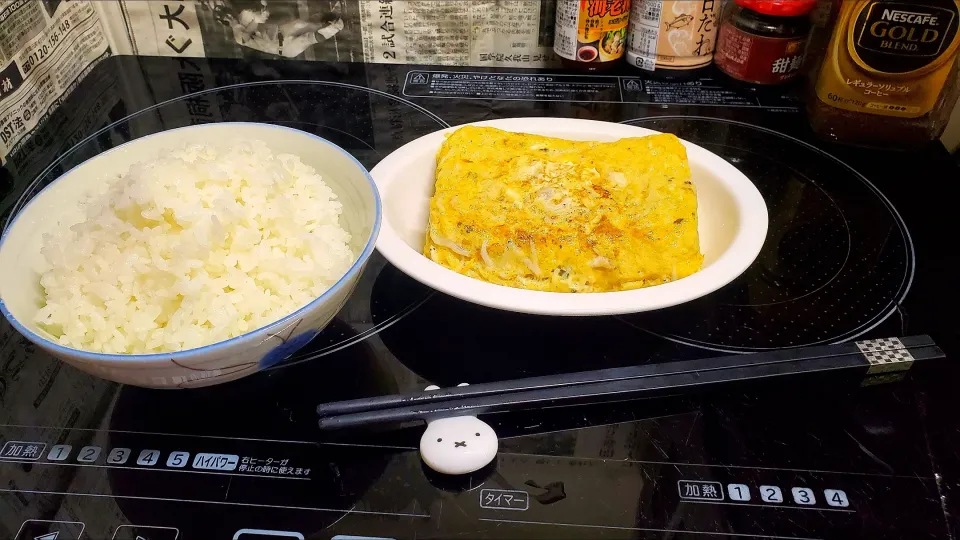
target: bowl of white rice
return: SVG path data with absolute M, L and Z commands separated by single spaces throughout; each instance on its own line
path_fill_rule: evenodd
M 73 366 L 114 381 L 146 387 L 185 388 L 223 383 L 276 365 L 313 339 L 344 305 L 374 248 L 381 221 L 381 203 L 374 183 L 366 169 L 344 149 L 307 132 L 269 124 L 221 123 L 178 128 L 137 139 L 89 159 L 17 205 L 0 239 L 0 311 L 23 336 Z

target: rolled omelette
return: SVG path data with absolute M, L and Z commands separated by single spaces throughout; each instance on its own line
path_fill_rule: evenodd
M 703 259 L 699 246 L 696 195 L 684 146 L 674 135 L 662 134 L 607 142 L 575 141 L 466 125 L 449 135 L 438 152 L 435 191 L 431 199 L 424 256 L 463 275 L 504 286 L 551 292 L 610 292 L 658 285 L 687 277 L 700 269 Z

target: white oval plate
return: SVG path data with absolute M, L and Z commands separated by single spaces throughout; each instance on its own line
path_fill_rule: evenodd
M 389 262 L 411 277 L 437 290 L 473 303 L 523 313 L 566 316 L 604 315 L 642 312 L 676 305 L 708 294 L 731 282 L 753 262 L 761 250 L 768 228 L 768 213 L 762 196 L 750 180 L 724 159 L 694 144 L 684 141 L 698 198 L 699 237 L 704 260 L 702 269 L 693 275 L 666 284 L 628 291 L 596 293 L 560 293 L 525 290 L 493 284 L 465 276 L 439 265 L 422 254 L 429 213 L 429 200 L 434 190 L 437 153 L 446 135 L 461 126 L 454 126 L 419 138 L 401 147 L 382 160 L 371 172 L 383 199 L 383 219 L 377 248 Z M 622 138 L 651 135 L 659 132 L 634 126 L 587 120 L 562 118 L 509 118 L 475 123 L 470 125 L 487 126 L 509 131 L 536 134 L 574 140 L 614 141 Z

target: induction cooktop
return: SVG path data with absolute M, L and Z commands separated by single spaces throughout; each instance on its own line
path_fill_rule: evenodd
M 0 177 L 0 214 L 4 223 L 31 195 L 75 164 L 124 142 L 165 129 L 220 120 L 270 122 L 315 133 L 347 149 L 368 168 L 406 142 L 453 124 L 510 116 L 562 116 L 621 122 L 676 134 L 724 157 L 752 179 L 766 200 L 771 223 L 763 251 L 753 265 L 730 285 L 699 300 L 656 312 L 617 317 L 555 318 L 509 313 L 464 303 L 415 283 L 375 253 L 355 292 L 334 321 L 308 347 L 264 372 L 210 388 L 162 391 L 117 385 L 59 363 L 0 322 L 0 537 L 33 540 L 97 539 L 458 538 L 955 538 L 954 490 L 960 477 L 957 423 L 951 412 L 952 356 L 957 350 L 955 269 L 958 256 L 943 236 L 960 225 L 953 203 L 960 171 L 939 144 L 908 155 L 836 146 L 814 139 L 806 127 L 797 88 L 759 90 L 730 84 L 718 74 L 683 82 L 642 79 L 631 71 L 600 76 L 548 72 L 411 66 L 117 57 L 103 62 L 8 160 Z M 463 478 L 439 475 L 424 466 L 416 449 L 422 426 L 387 425 L 332 432 L 317 429 L 316 404 L 422 390 L 426 385 L 453 386 L 603 368 L 679 361 L 926 333 L 947 353 L 948 360 L 892 378 L 837 385 L 828 380 L 751 385 L 698 394 L 678 393 L 637 402 L 569 406 L 485 416 L 501 438 L 496 462 Z

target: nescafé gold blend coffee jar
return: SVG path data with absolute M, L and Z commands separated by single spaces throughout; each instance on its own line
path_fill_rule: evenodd
M 832 21 L 823 31 L 831 33 L 818 41 L 826 44 L 822 51 L 815 51 L 823 57 L 814 71 L 812 93 L 807 100 L 811 125 L 817 133 L 827 138 L 852 144 L 898 148 L 914 147 L 935 139 L 941 135 L 957 99 L 958 53 L 960 46 L 960 0 L 843 0 L 833 4 Z

